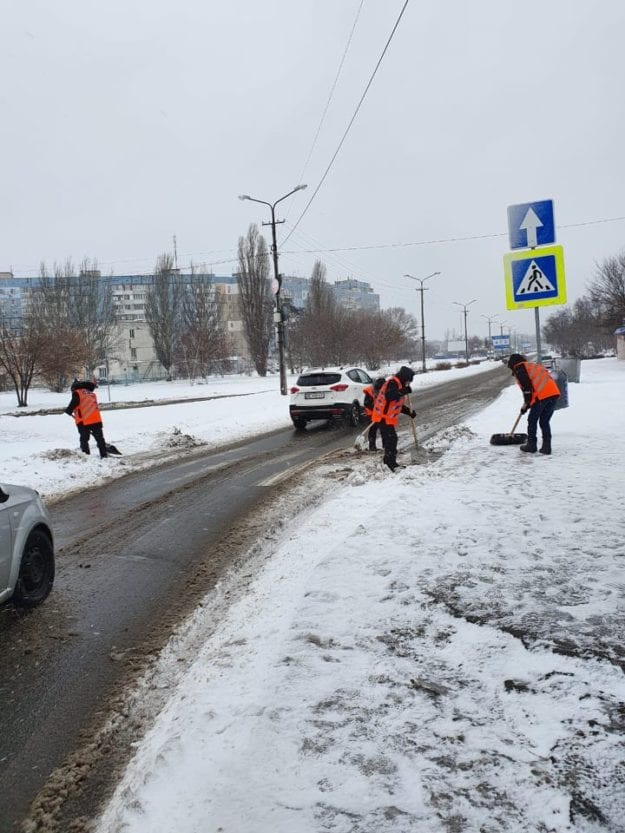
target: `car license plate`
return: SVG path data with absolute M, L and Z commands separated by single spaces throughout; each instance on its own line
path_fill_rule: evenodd
M 305 399 L 322 399 L 326 396 L 324 392 L 308 392 L 306 393 L 305 394 Z

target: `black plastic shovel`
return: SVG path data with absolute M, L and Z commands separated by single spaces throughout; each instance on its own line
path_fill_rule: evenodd
M 523 414 L 521 410 L 509 434 L 493 434 L 490 439 L 490 444 L 495 445 L 519 445 L 526 442 L 528 438 L 526 433 L 514 433 L 520 419 Z

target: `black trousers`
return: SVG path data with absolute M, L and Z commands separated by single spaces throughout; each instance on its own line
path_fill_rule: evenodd
M 369 428 L 367 436 L 368 436 L 369 450 L 376 450 L 376 441 L 379 424 L 380 423 L 372 422 Z
M 537 439 L 537 426 L 540 425 L 542 435 L 544 440 L 551 441 L 551 436 L 550 421 L 553 414 L 555 405 L 559 397 L 553 396 L 542 400 L 538 400 L 530 409 L 528 415 L 528 440 L 535 443 Z
M 80 448 L 85 454 L 90 454 L 90 449 L 89 444 L 90 436 L 94 436 L 101 458 L 107 457 L 106 444 L 103 433 L 103 424 L 100 422 L 95 424 L 85 425 L 79 422 L 77 426 L 80 437 Z
M 398 438 L 395 427 L 394 425 L 389 425 L 383 420 L 379 423 L 384 452 L 383 460 L 385 464 L 393 466 L 396 465 L 396 458 Z

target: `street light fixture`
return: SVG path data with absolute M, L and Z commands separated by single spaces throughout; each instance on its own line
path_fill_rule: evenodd
M 487 320 L 488 324 L 488 333 L 489 347 L 489 351 L 493 352 L 492 340 L 491 333 L 491 323 L 496 321 L 499 315 L 492 316 L 482 315 L 480 316 Z
M 240 195 L 239 199 L 246 200 L 266 205 L 271 209 L 271 223 L 262 223 L 262 225 L 272 225 L 272 241 L 271 250 L 273 258 L 274 274 L 277 288 L 275 293 L 276 299 L 276 311 L 274 315 L 277 332 L 280 378 L 280 391 L 282 395 L 287 395 L 286 367 L 285 354 L 284 323 L 280 297 L 282 279 L 279 273 L 278 262 L 278 253 L 276 233 L 276 224 L 285 222 L 283 220 L 275 221 L 275 206 L 296 192 L 306 188 L 307 184 L 300 184 L 273 203 L 255 198 L 248 195 Z
M 457 302 L 453 302 L 453 303 L 462 307 L 464 316 L 465 343 L 465 350 L 466 364 L 469 365 L 468 337 L 467 328 L 467 322 L 468 308 L 471 304 L 476 302 L 477 299 L 474 299 L 464 304 Z
M 420 292 L 421 296 L 421 327 L 422 331 L 421 335 L 422 347 L 422 372 L 426 373 L 426 367 L 425 354 L 426 350 L 425 337 L 424 308 L 424 288 L 424 283 L 429 279 L 442 273 L 437 271 L 423 278 L 417 278 L 409 274 L 405 274 L 404 276 L 420 282 L 420 286 L 416 291 Z

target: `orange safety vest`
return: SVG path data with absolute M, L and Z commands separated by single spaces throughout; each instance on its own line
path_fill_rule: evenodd
M 525 367 L 531 382 L 533 390 L 530 405 L 534 405 L 536 401 L 542 400 L 554 396 L 560 396 L 560 391 L 555 381 L 549 372 L 541 365 L 531 362 L 521 362 Z M 516 382 L 520 385 L 515 375 Z
M 375 400 L 372 416 L 372 421 L 379 423 L 384 419 L 387 425 L 397 425 L 400 413 L 401 413 L 405 398 L 404 396 L 395 401 L 387 402 L 385 396 L 388 384 L 394 380 L 400 390 L 404 385 L 398 377 L 394 376 L 386 380 Z
M 79 403 L 73 413 L 74 418 L 76 423 L 82 423 L 86 425 L 90 425 L 103 422 L 98 408 L 97 398 L 94 392 L 80 388 L 75 391 L 79 398 Z
M 366 405 L 367 397 L 369 397 L 371 401 L 375 402 L 376 395 L 372 385 L 369 385 L 363 388 L 363 393 L 365 397 L 363 406 L 365 413 L 367 417 L 371 418 L 373 412 L 371 408 Z

